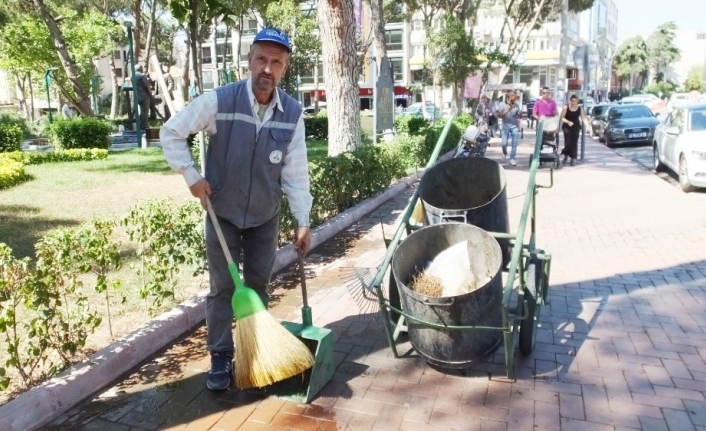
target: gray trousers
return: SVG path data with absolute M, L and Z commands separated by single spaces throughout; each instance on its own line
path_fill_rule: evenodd
M 241 229 L 218 216 L 218 221 L 234 262 L 238 265 L 240 261 L 241 249 L 243 253 L 243 262 L 241 276 L 246 286 L 255 290 L 267 308 L 269 298 L 267 288 L 271 275 L 278 243 L 279 213 L 269 221 L 259 226 L 245 229 Z M 206 315 L 208 348 L 211 353 L 233 354 L 234 348 L 232 329 L 233 320 L 232 297 L 235 288 L 234 283 L 227 266 L 227 262 L 217 237 L 212 221 L 207 217 L 205 222 L 206 248 L 210 280 L 210 291 L 206 300 Z

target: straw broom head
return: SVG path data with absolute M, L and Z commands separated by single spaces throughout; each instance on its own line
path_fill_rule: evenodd
M 267 386 L 302 373 L 314 365 L 314 358 L 312 353 L 304 343 L 291 333 L 266 311 L 264 305 L 255 291 L 249 288 L 236 289 L 233 299 L 235 315 L 237 320 L 236 329 L 235 380 L 238 387 L 242 389 Z

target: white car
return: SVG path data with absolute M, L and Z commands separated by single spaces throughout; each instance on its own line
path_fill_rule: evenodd
M 665 120 L 657 127 L 653 146 L 655 170 L 661 170 L 666 167 L 677 173 L 679 178 L 679 183 L 683 191 L 690 192 L 696 187 L 706 187 L 706 103 L 696 103 L 681 106 L 677 105 Z

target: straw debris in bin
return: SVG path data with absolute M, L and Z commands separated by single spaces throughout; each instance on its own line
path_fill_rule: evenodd
M 207 209 L 228 264 L 228 268 L 236 288 L 232 300 L 233 311 L 237 321 L 236 327 L 235 378 L 236 385 L 242 389 L 267 386 L 302 373 L 314 365 L 314 356 L 305 344 L 285 328 L 272 316 L 267 311 L 262 301 L 255 290 L 244 286 L 229 250 L 216 216 L 211 205 L 210 199 L 207 199 Z
M 441 297 L 443 286 L 441 280 L 437 277 L 428 275 L 424 272 L 420 272 L 414 276 L 410 284 L 410 289 L 418 293 L 431 297 Z

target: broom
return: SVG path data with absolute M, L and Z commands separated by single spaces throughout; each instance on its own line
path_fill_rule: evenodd
M 244 286 L 226 243 L 209 199 L 207 197 L 207 209 L 228 264 L 228 268 L 236 287 L 232 302 L 236 324 L 235 382 L 237 387 L 243 389 L 255 387 L 261 388 L 302 373 L 314 365 L 314 357 L 306 345 L 286 329 L 273 317 L 268 313 L 262 301 L 255 290 Z

